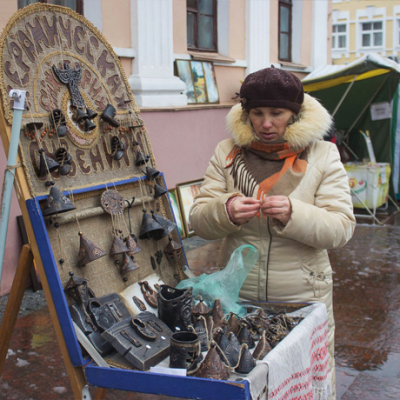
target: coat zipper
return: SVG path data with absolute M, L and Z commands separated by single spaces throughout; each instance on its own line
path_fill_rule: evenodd
M 270 255 L 272 240 L 272 236 L 270 228 L 270 219 L 268 216 L 267 222 L 267 226 L 269 234 L 269 245 L 267 257 L 266 272 L 266 297 L 265 295 L 267 303 L 268 301 L 268 283 L 269 267 L 269 263 Z

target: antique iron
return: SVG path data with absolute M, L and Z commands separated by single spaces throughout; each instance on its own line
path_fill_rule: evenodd
M 112 136 L 111 141 L 111 152 L 113 156 L 114 160 L 120 160 L 124 155 L 124 151 L 126 147 L 124 143 L 116 136 Z
M 53 109 L 50 113 L 50 114 L 49 118 L 52 125 L 56 130 L 59 137 L 63 137 L 67 134 L 67 130 L 65 116 L 60 109 Z
M 227 366 L 222 362 L 221 358 L 216 349 L 216 343 L 212 340 L 210 349 L 196 374 L 197 377 L 210 379 L 227 380 L 229 377 L 229 370 Z
M 107 105 L 100 117 L 100 119 L 101 119 L 106 122 L 113 127 L 117 128 L 118 127 L 120 126 L 119 122 L 114 118 L 116 114 L 116 110 L 111 104 L 107 104 Z
M 176 223 L 175 223 L 168 219 L 158 214 L 157 214 L 153 211 L 151 211 L 152 216 L 155 221 L 163 228 L 163 232 L 158 235 L 154 236 L 154 240 L 159 240 L 170 234 L 176 227 Z
M 177 263 L 180 258 L 182 254 L 182 245 L 178 243 L 175 241 L 170 237 L 169 242 L 163 251 L 169 261 L 173 263 Z
M 193 301 L 192 296 L 192 288 L 190 288 L 183 290 L 166 285 L 161 285 L 160 290 L 157 295 L 158 303 L 158 316 L 163 321 L 174 331 L 177 327 L 181 330 L 186 330 L 191 323 L 191 310 Z
M 145 300 L 151 307 L 156 308 L 158 307 L 157 300 L 157 292 L 152 288 L 148 282 L 149 281 L 139 281 L 138 284 L 140 285 L 142 294 L 143 294 Z
M 43 123 L 41 122 L 29 122 L 31 123 L 27 123 L 26 126 L 27 129 L 32 132 L 33 131 L 41 129 L 43 127 Z
M 43 216 L 49 216 L 66 212 L 73 210 L 76 208 L 69 198 L 62 193 L 54 184 L 50 189 L 50 193 L 47 198 L 42 211 Z
M 85 237 L 82 232 L 79 232 L 80 240 L 80 247 L 78 255 L 78 266 L 83 267 L 89 263 L 108 254 L 103 250 L 97 246 L 91 241 Z
M 146 306 L 142 300 L 136 296 L 133 296 L 132 299 L 133 301 L 140 311 L 145 311 L 147 309 Z
M 88 116 L 86 112 L 81 110 L 80 108 L 76 108 L 74 117 L 77 123 L 81 124 L 81 123 L 85 122 L 88 118 Z
M 146 209 L 143 209 L 143 216 L 141 226 L 140 228 L 139 239 L 143 240 L 144 239 L 153 239 L 159 237 L 164 231 L 164 230 L 157 221 L 154 220 L 146 211 Z
M 218 327 L 222 325 L 222 323 L 224 315 L 221 304 L 220 299 L 216 298 L 218 299 L 215 299 L 211 314 L 213 319 L 214 325 L 214 327 Z
M 200 295 L 200 299 L 197 305 L 193 307 L 192 311 L 192 315 L 195 319 L 201 316 L 203 316 L 205 319 L 211 310 L 204 302 L 202 297 Z
M 119 215 L 123 212 L 124 208 L 124 200 L 120 193 L 116 190 L 107 190 L 102 193 L 102 194 L 100 198 L 100 204 L 104 211 L 112 215 Z
M 202 319 L 198 317 L 194 327 L 192 325 L 191 328 L 198 336 L 200 341 L 201 349 L 202 352 L 208 350 L 208 339 L 206 330 L 205 325 Z
M 256 360 L 260 360 L 264 358 L 271 350 L 271 346 L 270 345 L 266 339 L 265 335 L 265 331 L 263 331 L 262 335 L 253 353 L 253 358 Z
M 56 159 L 60 166 L 58 170 L 59 174 L 62 175 L 67 175 L 70 171 L 72 167 L 71 165 L 72 159 L 71 155 L 70 155 L 64 147 L 61 147 L 56 150 L 55 155 Z
M 228 332 L 232 332 L 233 334 L 237 336 L 240 330 L 239 320 L 238 319 L 235 313 L 230 313 L 228 321 Z
M 45 176 L 49 173 L 53 172 L 54 171 L 60 167 L 60 164 L 52 158 L 46 154 L 45 155 L 44 149 L 39 149 L 39 176 Z
M 255 344 L 251 334 L 248 328 L 245 324 L 243 324 L 240 331 L 238 338 L 238 339 L 241 344 L 245 344 L 244 343 L 249 347 L 247 348 L 251 349 L 255 347 Z
M 111 248 L 110 249 L 109 255 L 112 256 L 113 256 L 129 252 L 129 250 L 123 240 L 118 235 L 114 235 L 114 237 Z
M 146 175 L 146 179 L 149 180 L 154 180 L 160 173 L 159 171 L 151 167 L 147 166 L 145 171 L 141 171 Z
M 137 245 L 137 243 L 132 234 L 130 234 L 124 239 L 125 243 L 125 244 L 129 251 L 126 253 L 130 256 L 134 256 L 133 255 L 142 251 L 141 247 Z
M 247 344 L 243 344 L 241 350 L 239 358 L 239 363 L 237 367 L 235 368 L 235 372 L 239 373 L 240 374 L 248 374 L 256 365 L 256 363 L 251 353 L 248 348 Z
M 183 331 L 185 332 L 176 332 L 172 334 L 171 338 L 170 361 L 169 368 L 179 368 L 186 369 L 189 373 L 197 368 L 198 363 L 201 361 L 202 357 L 200 345 L 200 341 L 198 335 L 192 332 Z
M 83 128 L 85 132 L 90 132 L 96 128 L 96 126 L 88 117 L 84 122 Z
M 222 328 L 217 328 L 214 333 L 214 339 L 215 341 L 218 345 L 220 349 L 224 352 L 229 343 L 228 339 L 225 333 Z
M 92 120 L 98 116 L 98 113 L 95 111 L 88 108 L 86 108 L 86 114 L 88 115 L 88 119 L 91 120 Z
M 125 252 L 123 259 L 122 265 L 120 266 L 119 271 L 121 275 L 124 275 L 129 272 L 139 269 L 140 267 L 135 261 L 135 260 L 126 253 Z
M 146 164 L 150 158 L 150 156 L 148 155 L 143 155 L 139 148 L 136 153 L 136 163 L 135 161 L 136 166 L 141 166 Z
M 154 198 L 156 199 L 167 193 L 167 190 L 159 184 L 155 183 L 154 188 Z
M 94 298 L 95 296 L 94 292 L 87 286 L 88 280 L 80 277 L 75 276 L 72 270 L 69 274 L 70 278 L 64 288 L 65 293 L 69 295 L 77 304 L 83 304 L 86 309 L 86 307 L 90 298 Z
M 131 323 L 133 327 L 141 337 L 148 341 L 153 341 L 157 339 L 157 336 L 155 332 L 150 327 L 147 323 L 148 322 L 144 321 L 138 317 L 136 317 L 131 319 Z
M 228 360 L 231 367 L 235 367 L 237 364 L 239 360 L 240 350 L 241 350 L 241 346 L 236 336 L 231 332 L 228 335 L 228 343 L 226 347 L 224 352 L 226 357 Z

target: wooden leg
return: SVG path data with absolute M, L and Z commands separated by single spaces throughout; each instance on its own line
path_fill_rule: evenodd
M 22 300 L 33 261 L 33 257 L 30 245 L 23 245 L 16 272 L 7 304 L 0 329 L 0 376 L 1 376 L 5 362 L 11 339 Z
M 105 400 L 106 398 L 107 390 L 109 389 L 103 388 L 97 388 L 96 393 L 95 391 L 95 396 L 94 400 Z

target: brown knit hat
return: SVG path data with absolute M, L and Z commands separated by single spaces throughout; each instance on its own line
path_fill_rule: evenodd
M 243 109 L 249 110 L 256 107 L 272 107 L 289 109 L 297 113 L 299 112 L 304 98 L 303 86 L 300 80 L 294 75 L 281 69 L 271 67 L 254 72 L 246 77 L 240 89 L 240 99 Z

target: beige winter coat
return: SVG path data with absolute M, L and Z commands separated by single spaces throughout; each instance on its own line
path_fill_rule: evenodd
M 330 127 L 331 119 L 326 110 L 312 97 L 305 95 L 305 99 L 297 121 L 287 128 L 284 137 L 292 147 L 306 147 L 308 163 L 305 174 L 300 183 L 289 196 L 292 207 L 292 215 L 286 226 L 274 219 L 255 217 L 246 224 L 237 226 L 230 221 L 225 205 L 229 198 L 242 195 L 235 187 L 226 158 L 234 145 L 248 146 L 254 138 L 253 130 L 249 122 L 247 113 L 242 111 L 240 104 L 233 107 L 227 118 L 228 126 L 232 133 L 233 139 L 225 140 L 218 144 L 206 172 L 204 182 L 191 210 L 190 221 L 197 235 L 206 239 L 214 239 L 225 238 L 219 262 L 220 267 L 224 267 L 233 251 L 242 244 L 252 244 L 259 253 L 259 261 L 250 272 L 242 287 L 240 294 L 241 299 L 294 302 L 323 302 L 327 306 L 329 325 L 329 349 L 333 358 L 334 326 L 332 306 L 332 271 L 326 249 L 336 248 L 345 245 L 352 237 L 355 226 L 355 221 L 347 176 L 335 144 L 321 140 Z M 253 198 L 257 195 L 258 185 L 254 191 Z

